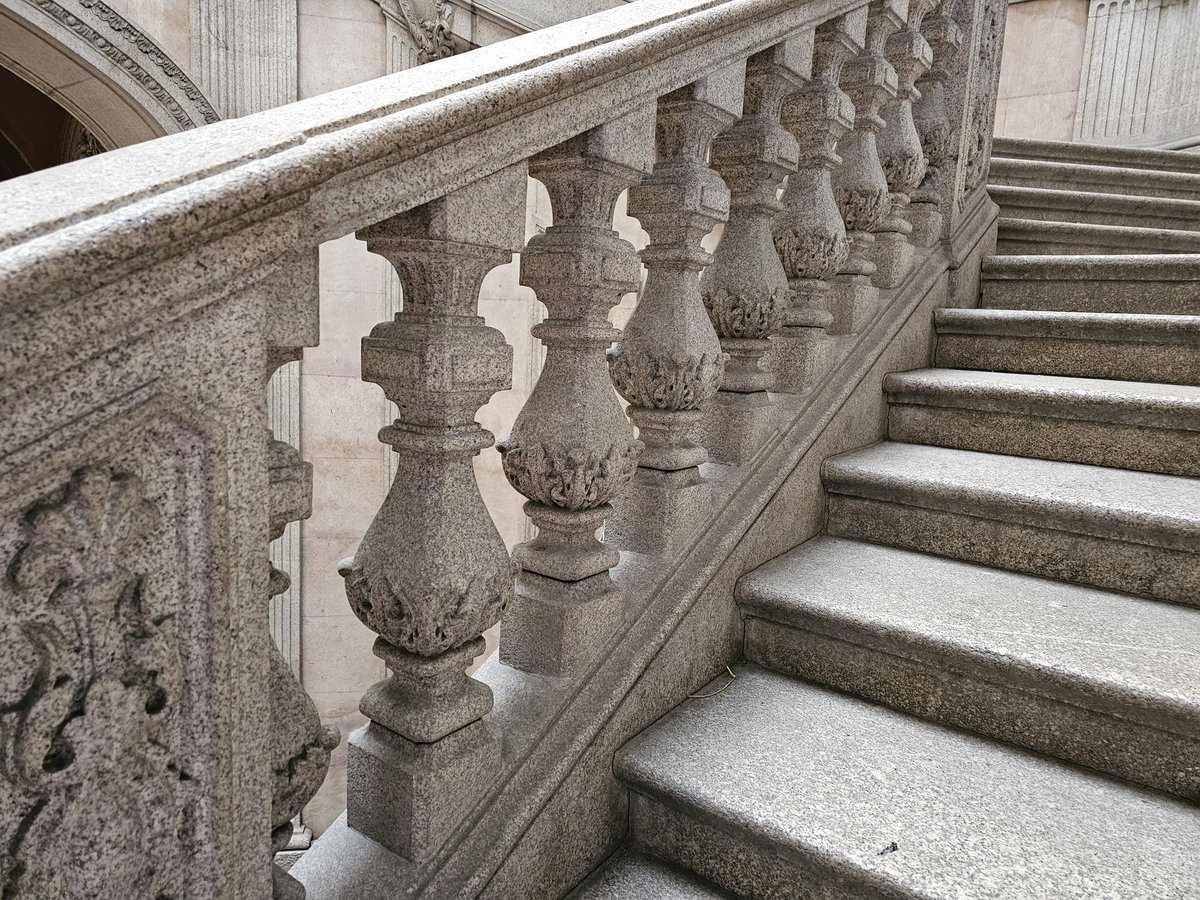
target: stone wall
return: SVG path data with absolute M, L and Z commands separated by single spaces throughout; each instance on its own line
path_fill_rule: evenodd
M 1073 135 L 1088 14 L 1088 0 L 1020 0 L 1009 5 L 1002 62 L 995 130 L 997 136 L 1059 140 L 1070 140 Z

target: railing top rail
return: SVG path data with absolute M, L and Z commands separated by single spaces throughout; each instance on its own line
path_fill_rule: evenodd
M 303 206 L 300 236 L 314 244 L 427 201 L 513 163 L 772 44 L 800 28 L 853 8 L 856 0 L 645 0 L 410 70 L 236 120 L 170 136 L 0 184 L 0 309 L 13 299 L 85 277 L 108 281 L 102 274 L 151 251 L 183 252 L 208 230 L 244 217 L 270 218 Z

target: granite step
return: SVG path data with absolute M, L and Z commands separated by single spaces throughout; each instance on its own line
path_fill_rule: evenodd
M 888 433 L 890 440 L 1185 476 L 1200 477 L 1200 387 L 1029 374 L 935 368 L 888 375 L 883 384 L 889 400 Z
M 998 162 L 1016 159 L 1108 166 L 1130 169 L 1143 169 L 1200 174 L 1200 157 L 1163 149 L 1124 147 L 1102 144 L 1090 144 L 1071 141 L 1053 141 L 1003 137 L 996 137 L 992 145 L 993 170 Z
M 828 498 L 828 533 L 1072 582 L 1200 606 L 1200 479 L 896 442 L 885 442 L 826 460 L 821 471 Z
M 1200 200 L 1200 171 L 1123 166 L 1061 160 L 1023 159 L 993 156 L 989 170 L 989 183 L 1012 186 L 1032 187 L 1092 193 L 1121 194 L 1165 198 Z
M 1188 608 L 874 544 L 821 536 L 743 576 L 736 590 L 746 622 L 746 657 L 767 668 L 814 681 L 941 723 L 985 734 L 1194 800 L 1200 800 L 1200 612 Z
M 1200 232 L 1195 231 L 1027 219 L 1000 218 L 998 224 L 997 255 L 1082 255 L 1200 253 Z
M 1034 220 L 1194 231 L 1200 231 L 1200 201 L 1085 192 L 991 184 L 987 191 L 1001 209 L 1002 217 L 1009 219 Z
M 620 850 L 568 896 L 565 900 L 733 900 L 732 895 L 701 879 L 692 873 L 634 848 L 625 847 Z
M 1098 255 L 991 256 L 983 262 L 981 277 L 981 305 L 986 308 L 1082 312 L 1096 312 L 1171 315 L 1200 315 L 1200 254 L 1108 254 Z
M 1184 802 L 992 740 L 954 730 L 752 666 L 744 666 L 727 689 L 713 697 L 687 701 L 620 749 L 614 770 L 631 788 L 630 832 L 632 841 L 746 898 L 820 898 L 824 900 L 881 900 L 885 898 L 969 898 L 982 900 L 1195 900 L 1195 848 L 1200 845 L 1200 809 Z
M 1111 313 L 975 309 L 942 309 L 935 312 L 937 339 L 935 358 L 938 366 L 1190 385 L 1200 385 L 1200 316 L 1169 316 Z

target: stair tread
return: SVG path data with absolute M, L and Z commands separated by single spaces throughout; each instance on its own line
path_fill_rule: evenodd
M 1052 407 L 1055 413 L 1074 418 L 1102 418 L 1106 421 L 1200 431 L 1200 387 L 1193 386 L 1066 376 L 999 372 L 967 369 L 930 368 L 887 375 L 885 389 L 891 399 L 909 403 L 933 400 L 945 405 L 1008 410 L 1019 406 L 1038 413 Z
M 1200 236 L 1196 231 L 1115 224 L 1091 223 L 1011 217 L 1000 217 L 997 223 L 1002 240 L 1007 233 L 1034 232 L 1044 235 L 1091 236 L 1125 242 L 1130 239 L 1165 240 L 1191 244 L 1200 243 Z
M 1044 206 L 1054 208 L 1107 210 L 1112 211 L 1134 211 L 1143 210 L 1161 216 L 1169 214 L 1182 218 L 1200 214 L 1200 200 L 1185 198 L 1153 197 L 1142 195 L 1105 192 L 1085 192 L 1069 189 L 998 183 L 988 185 L 989 194 L 1003 208 L 1008 200 L 1012 205 L 1033 206 L 1037 200 L 1046 201 Z M 1029 201 L 1025 203 L 1016 202 L 1022 200 Z
M 616 756 L 616 772 L 638 789 L 692 815 L 701 815 L 799 862 L 814 856 L 881 889 L 905 896 L 1016 900 L 1090 898 L 1178 900 L 1195 896 L 1195 848 L 1200 842 L 1200 809 L 995 742 L 950 729 L 749 666 L 718 696 L 686 702 L 627 744 Z
M 988 309 L 983 308 L 947 308 L 934 311 L 938 333 L 972 333 L 1030 336 L 1050 336 L 1081 340 L 1121 339 L 1160 343 L 1194 343 L 1200 340 L 1200 316 L 1185 315 L 1072 311 Z
M 1143 254 L 1119 254 L 1039 255 L 999 254 L 988 257 L 982 264 L 982 277 L 986 280 L 999 280 L 1033 278 L 1050 278 L 1056 280 L 1138 281 L 1144 279 L 1153 280 L 1190 281 L 1200 280 L 1200 253 L 1147 253 Z
M 730 895 L 689 872 L 669 864 L 647 853 L 628 848 L 621 851 L 606 863 L 583 884 L 569 895 L 569 900 L 730 900 Z
M 892 635 L 903 639 L 901 650 L 923 647 L 1037 676 L 1037 687 L 1055 698 L 1085 691 L 1109 709 L 1142 719 L 1141 712 L 1170 716 L 1177 731 L 1200 735 L 1200 611 L 1096 588 L 1081 586 L 892 547 L 821 535 L 741 578 L 737 590 L 739 602 L 756 615 L 789 625 L 818 616 L 823 621 L 851 627 L 865 636 Z
M 823 463 L 823 480 L 830 491 L 858 496 L 881 497 L 914 505 L 927 505 L 964 513 L 1006 511 L 1011 516 L 1035 524 L 1086 527 L 1086 533 L 1109 535 L 1144 544 L 1200 552 L 1200 479 L 1030 458 L 888 441 L 832 458 Z

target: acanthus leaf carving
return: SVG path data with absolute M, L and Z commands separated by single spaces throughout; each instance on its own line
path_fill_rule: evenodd
M 791 300 L 791 292 L 785 289 L 777 289 L 767 294 L 766 290 L 735 293 L 722 288 L 712 293 L 703 293 L 702 299 L 717 332 L 723 338 L 758 340 L 765 339 L 781 327 L 785 313 Z
M 698 410 L 717 393 L 729 354 L 669 355 L 643 351 L 609 352 L 610 376 L 619 393 L 634 406 L 654 410 Z
M 611 445 L 604 456 L 584 447 L 549 447 L 545 445 L 518 446 L 502 443 L 497 446 L 503 456 L 503 468 L 508 481 L 522 494 L 535 502 L 568 510 L 593 509 L 606 503 L 622 493 L 635 474 L 641 442 L 635 441 L 625 446 Z

